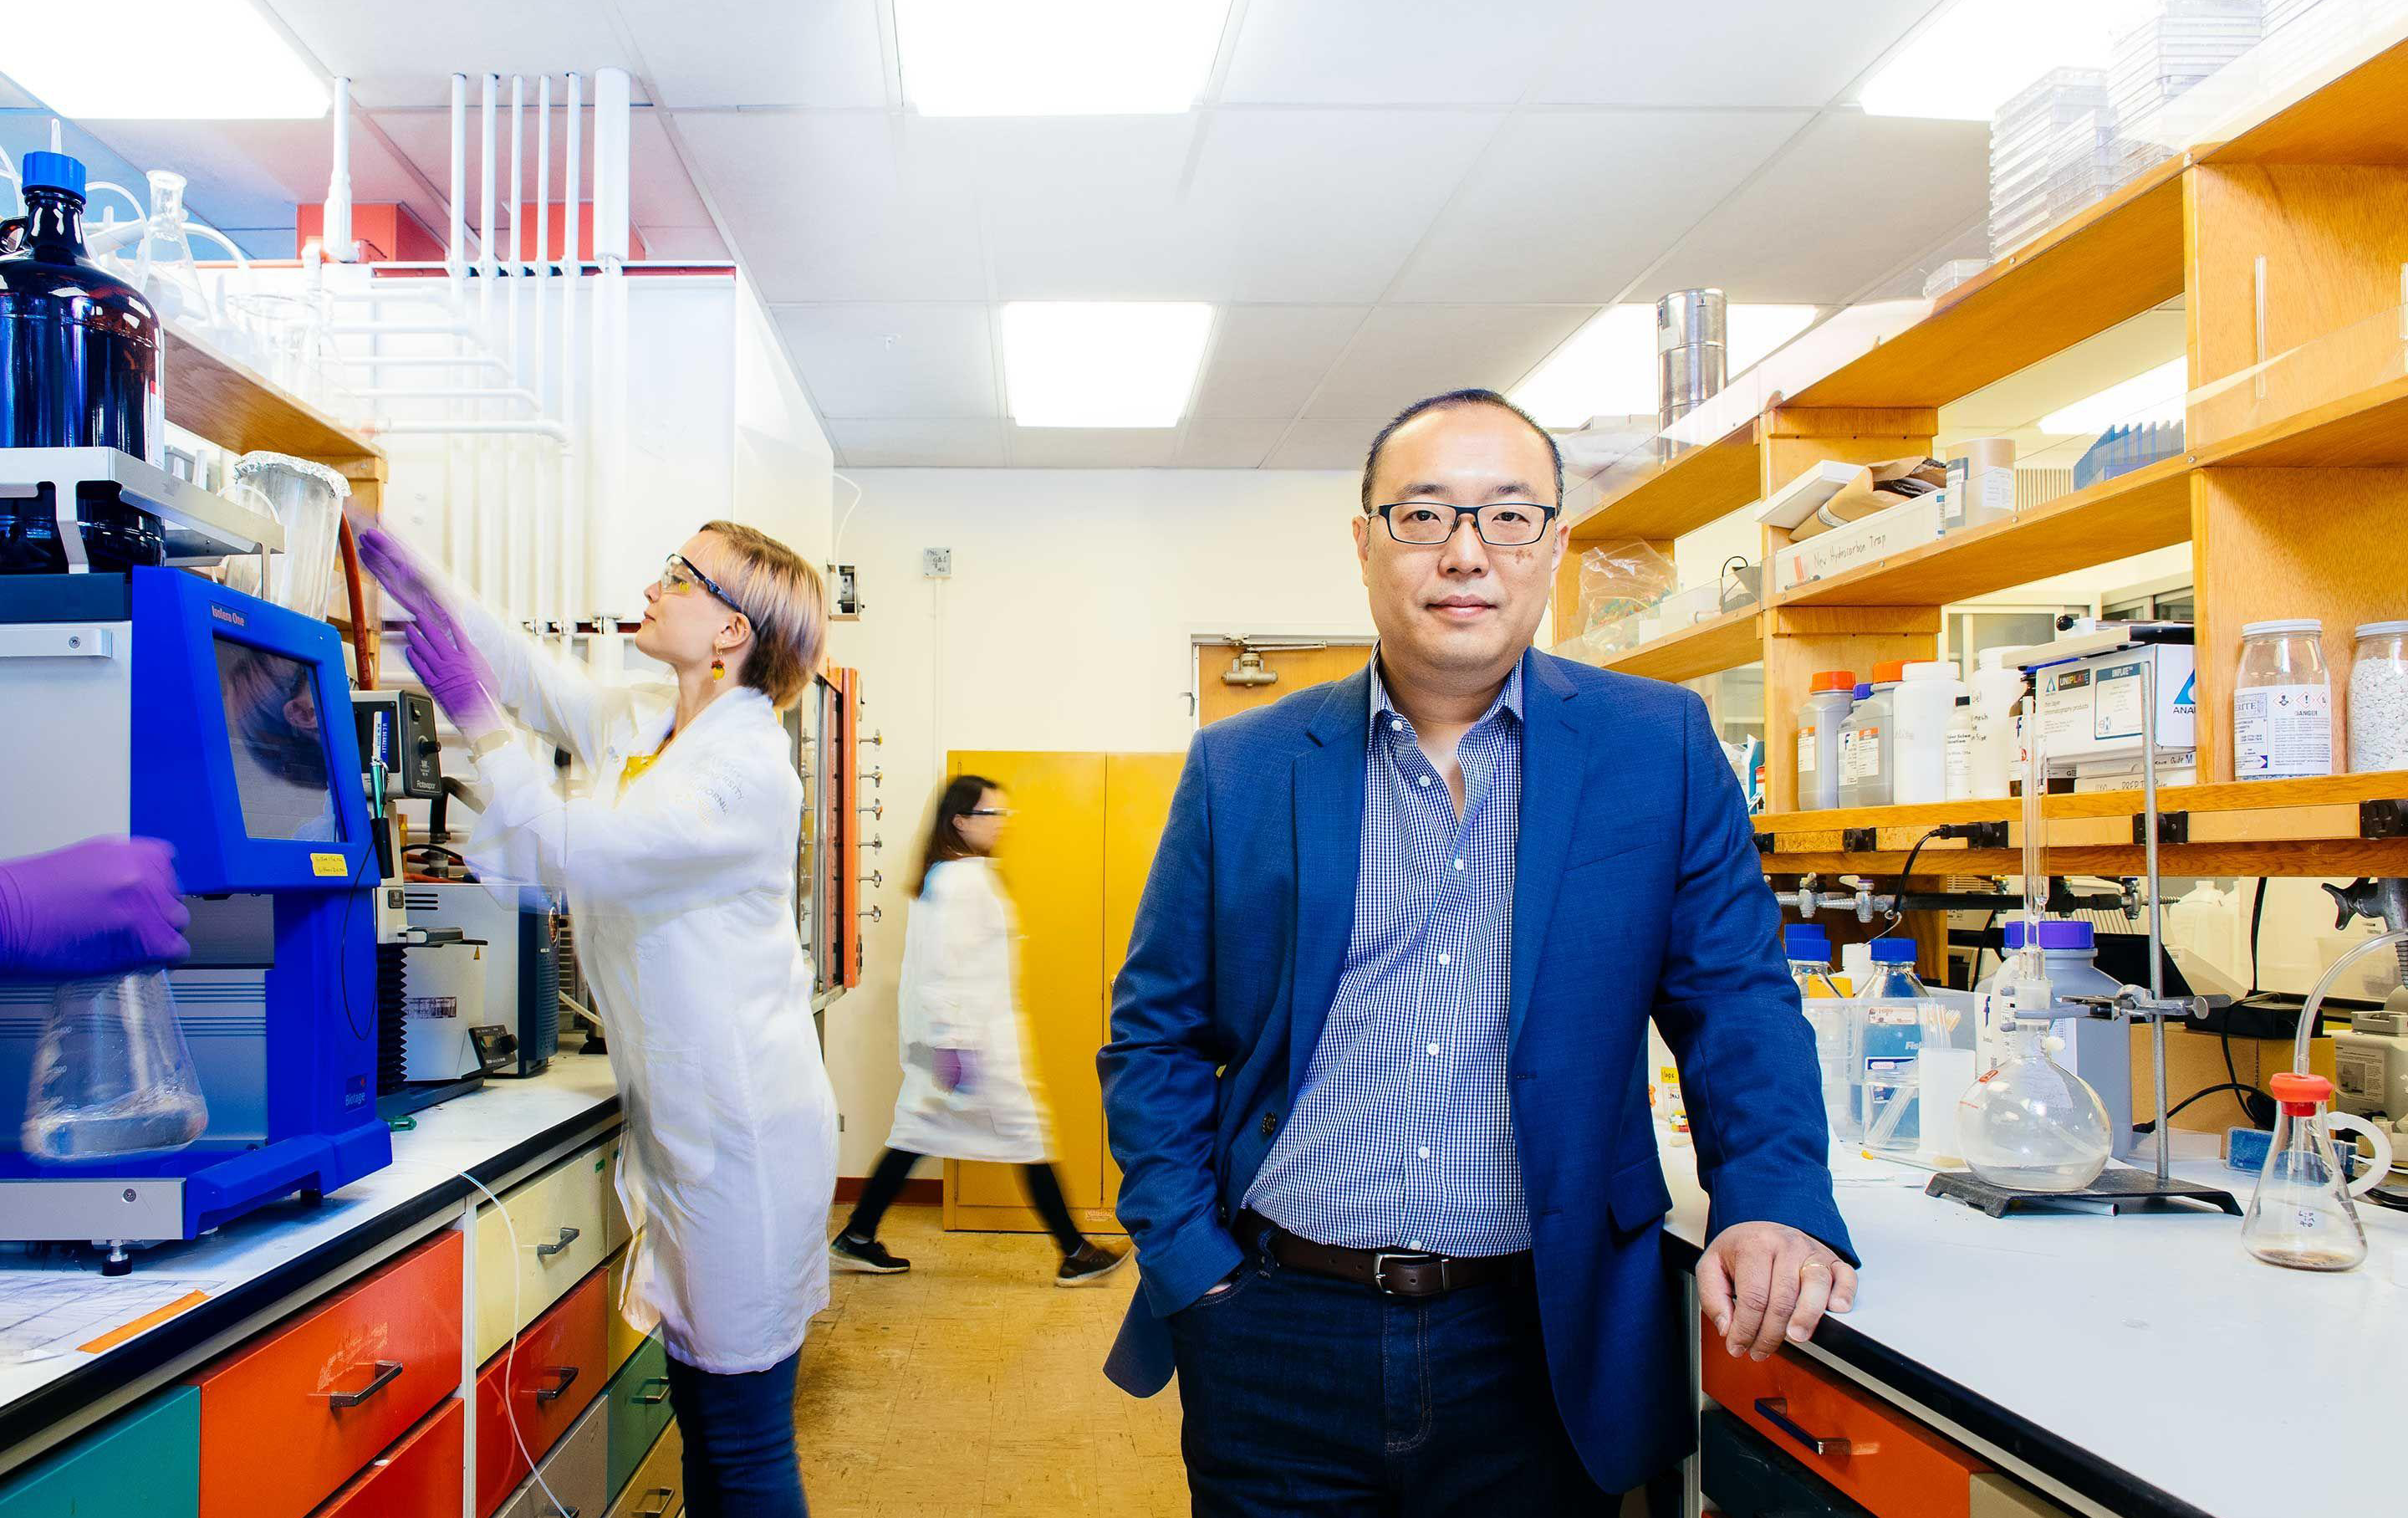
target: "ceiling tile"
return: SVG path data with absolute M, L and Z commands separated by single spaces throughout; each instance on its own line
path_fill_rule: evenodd
M 1384 424 L 1384 419 L 1362 420 L 1298 420 L 1260 466 L 1267 469 L 1297 470 L 1346 470 L 1359 472 L 1370 442 Z
M 635 61 L 622 47 L 608 7 L 582 0 L 413 0 L 409 5 L 366 5 L 358 0 L 265 0 L 265 7 L 282 20 L 331 74 L 351 76 L 355 101 L 372 108 L 447 104 L 452 72 L 480 70 L 500 73 L 505 100 L 510 73 L 525 74 L 532 99 L 535 75 L 576 69 L 588 75 L 606 65 L 634 70 Z M 469 82 L 471 110 L 476 108 L 480 86 L 473 71 Z
M 1916 262 L 1923 251 L 1956 235 L 1985 215 L 1987 195 L 1987 124 L 1836 113 L 1820 117 L 1788 147 L 1765 175 L 1727 201 L 1687 235 L 1646 281 L 1656 293 L 1695 286 L 1719 286 L 1734 301 L 1843 303 L 1899 266 Z
M 1620 297 L 1629 282 L 1813 118 L 1809 112 L 1667 111 L 1580 111 L 1523 114 L 1510 123 L 1423 244 L 1392 292 L 1396 300 L 1609 303 Z
M 128 161 L 145 169 L 168 168 L 183 174 L 190 183 L 187 199 L 194 212 L 210 224 L 292 227 L 294 203 L 322 201 L 328 187 L 332 159 L 331 127 L 323 121 L 85 121 L 81 125 Z M 368 134 L 353 133 L 351 175 L 355 203 L 407 200 L 418 194 L 403 163 Z
M 1511 103 L 1520 98 L 1533 77 L 1556 51 L 1561 34 L 1584 7 L 1579 0 L 1518 0 L 1508 14 L 1454 0 L 1250 0 L 1219 98 L 1223 101 L 1325 104 Z
M 1011 465 L 1023 468 L 1112 468 L 1164 467 L 1170 465 L 1179 436 L 1177 428 L 1012 428 L 1009 434 Z
M 1191 415 L 1212 418 L 1291 418 L 1299 411 L 1369 311 L 1363 306 L 1236 306 L 1220 311 L 1214 341 Z
M 1832 101 L 1934 8 L 1933 0 L 1849 0 L 1845 5 L 1801 5 L 1793 0 L 1717 0 L 1710 6 L 1590 6 L 1590 18 L 1563 36 L 1533 94 L 1546 103 L 1673 106 L 1819 107 Z
M 1291 424 L 1284 420 L 1238 420 L 1194 418 L 1187 423 L 1171 463 L 1181 467 L 1249 469 L 1259 466 Z
M 711 0 L 708 25 L 699 25 L 693 0 L 616 0 L 662 101 L 673 108 L 741 105 L 882 108 L 887 100 L 877 0 Z
M 862 468 L 890 466 L 1004 467 L 1010 463 L 1004 436 L 1005 423 L 989 419 L 946 419 L 942 420 L 836 420 L 825 425 L 829 436 L 839 455 L 838 465 Z
M 999 416 L 998 387 L 993 355 L 990 310 L 986 306 L 914 303 L 789 306 L 773 308 L 771 314 L 823 418 L 886 417 L 945 418 Z
M 1418 398 L 1465 386 L 1511 387 L 1595 311 L 1587 307 L 1403 306 L 1376 309 L 1343 358 L 1333 368 L 1304 414 L 1315 418 L 1390 416 Z
M 991 118 L 953 123 L 978 153 L 982 224 L 998 299 L 1226 299 L 1227 237 L 1201 219 L 1182 193 L 1182 182 L 1202 117 L 1187 114 L 1143 117 Z
M 853 113 L 680 113 L 677 123 L 741 256 L 767 301 L 779 303 L 850 300 L 983 300 L 989 297 L 977 225 L 978 163 L 956 122 Z

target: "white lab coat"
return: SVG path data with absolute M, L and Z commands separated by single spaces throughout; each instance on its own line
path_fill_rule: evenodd
M 637 1238 L 621 1307 L 635 1327 L 659 1327 L 667 1350 L 707 1372 L 738 1373 L 770 1368 L 799 1348 L 809 1319 L 828 1303 L 825 1241 L 837 1152 L 837 1110 L 811 1024 L 812 974 L 792 912 L 803 795 L 786 731 L 765 696 L 747 687 L 720 694 L 621 795 L 625 761 L 656 750 L 672 725 L 674 695 L 666 686 L 613 687 L 468 606 L 459 622 L 495 672 L 503 702 L 525 728 L 574 754 L 594 779 L 591 795 L 564 800 L 552 763 L 514 741 L 477 762 L 487 802 L 467 853 L 483 875 L 549 885 L 566 895 L 581 963 L 605 1028 L 627 1127 L 617 1187 Z
M 904 1075 L 887 1145 L 905 1151 L 963 1160 L 1033 1163 L 1047 1158 L 1044 1118 L 1027 1077 L 1014 986 L 1015 914 L 989 860 L 968 859 L 939 863 L 930 871 L 924 891 L 910 909 L 898 999 L 898 1030 Z M 974 1078 L 968 1092 L 943 1092 L 934 1079 L 934 1051 L 944 1048 L 968 1051 Z

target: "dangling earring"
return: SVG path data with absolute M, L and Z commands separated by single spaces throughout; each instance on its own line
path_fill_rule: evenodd
M 723 680 L 725 672 L 725 664 L 724 658 L 716 657 L 711 660 L 710 670 L 711 678 L 715 682 Z

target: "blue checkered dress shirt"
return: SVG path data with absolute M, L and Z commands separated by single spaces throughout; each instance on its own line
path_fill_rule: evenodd
M 1460 1256 L 1499 1255 L 1530 1248 L 1529 1223 L 1509 1106 L 1507 1041 L 1512 904 L 1521 796 L 1522 673 L 1518 664 L 1497 701 L 1457 745 L 1466 801 L 1459 818 L 1445 783 L 1419 748 L 1412 723 L 1394 710 L 1374 658 L 1355 913 L 1341 977 L 1296 1106 L 1247 1194 L 1246 1205 L 1291 1232 L 1319 1243 L 1347 1248 L 1423 1250 Z

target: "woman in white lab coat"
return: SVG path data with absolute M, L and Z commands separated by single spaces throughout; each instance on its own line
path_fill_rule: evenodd
M 670 669 L 673 685 L 605 684 L 575 662 L 554 658 L 446 584 L 380 528 L 363 533 L 363 560 L 414 617 L 406 633 L 411 664 L 469 742 L 485 804 L 468 856 L 485 879 L 544 883 L 566 894 L 586 976 L 604 1023 L 627 1128 L 618 1188 L 636 1235 L 622 1309 L 638 1329 L 657 1324 L 669 1356 L 670 1393 L 684 1438 L 686 1511 L 697 1518 L 803 1518 L 791 1405 L 806 1322 L 828 1301 L 824 1238 L 834 1178 L 836 1112 L 810 1019 L 812 976 L 792 910 L 803 793 L 779 712 L 805 690 L 823 642 L 825 606 L 818 572 L 789 549 L 752 528 L 715 521 L 693 535 L 650 587 L 636 648 Z M 566 748 L 591 783 L 565 798 L 550 753 Z
M 897 1001 L 903 1078 L 886 1150 L 829 1255 L 838 1268 L 873 1274 L 898 1274 L 910 1265 L 877 1241 L 878 1225 L 920 1156 L 1019 1164 L 1027 1192 L 1063 1254 L 1054 1283 L 1067 1287 L 1089 1286 L 1111 1273 L 1127 1256 L 1089 1243 L 1072 1221 L 1048 1154 L 1043 1114 L 1025 1073 L 1013 968 L 1017 920 L 990 858 L 1010 812 L 1002 788 L 980 775 L 964 775 L 952 780 L 936 801 L 908 928 Z

